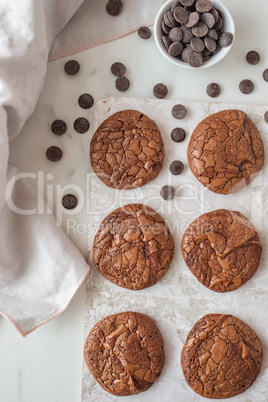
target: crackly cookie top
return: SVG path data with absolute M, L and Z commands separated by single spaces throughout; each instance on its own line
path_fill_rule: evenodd
M 257 231 L 248 219 L 238 212 L 221 209 L 204 214 L 191 223 L 184 233 L 181 244 L 182 252 L 185 262 L 190 270 L 203 285 L 217 292 L 225 292 L 237 289 L 253 276 L 259 265 L 262 250 Z
M 263 145 L 260 134 L 257 128 L 250 118 L 243 112 L 239 110 L 224 110 L 209 116 L 199 123 L 193 132 L 189 142 L 187 154 L 190 168 L 195 177 L 206 187 L 211 191 L 222 194 L 227 194 L 238 191 L 246 186 L 251 180 L 254 175 L 262 168 L 264 160 L 264 152 Z
M 104 277 L 119 286 L 134 290 L 142 289 L 153 285 L 159 281 L 166 272 L 173 257 L 174 247 L 173 238 L 163 218 L 151 208 L 142 204 L 130 204 L 117 209 L 107 216 L 102 222 L 94 239 L 93 248 L 93 259 L 97 269 Z
M 106 391 L 118 396 L 131 395 L 147 390 L 157 379 L 160 375 L 165 361 L 164 346 L 162 336 L 154 321 L 146 315 L 140 313 L 128 311 L 108 316 L 104 318 L 96 324 L 90 332 L 87 338 L 84 349 L 84 357 L 87 365 L 93 376 Z
M 90 147 L 90 155 L 91 165 L 94 171 L 97 175 L 107 186 L 118 189 L 129 189 L 142 186 L 154 179 L 159 173 L 162 167 L 164 158 L 164 148 L 160 132 L 155 122 L 144 114 L 135 110 L 124 110 L 116 113 L 106 119 L 99 127 L 96 131 L 92 139 Z
M 231 315 L 209 314 L 200 319 L 194 326 L 188 335 L 181 354 L 181 363 L 183 372 L 188 385 L 199 395 L 209 398 L 215 398 L 220 399 L 232 397 L 241 393 L 251 386 L 260 372 L 263 358 L 262 344 L 255 332 L 244 322 L 237 318 Z

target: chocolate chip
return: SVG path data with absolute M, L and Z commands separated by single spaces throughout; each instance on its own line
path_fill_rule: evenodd
M 253 91 L 254 87 L 254 85 L 252 81 L 247 79 L 240 81 L 239 87 L 240 91 L 244 94 L 249 94 Z
M 192 28 L 192 32 L 194 36 L 198 37 L 202 37 L 206 36 L 208 32 L 208 28 L 207 25 L 202 22 L 200 22 Z
M 218 19 L 213 28 L 217 31 L 218 30 L 222 28 L 223 22 L 222 18 L 220 17 L 218 17 Z
M 184 119 L 187 114 L 187 110 L 185 106 L 181 104 L 178 104 L 174 105 L 171 112 L 173 117 L 177 119 Z
M 222 47 L 226 47 L 230 46 L 233 41 L 233 34 L 228 32 L 223 32 L 219 37 L 219 45 Z
M 194 4 L 195 0 L 180 0 L 180 2 L 183 6 L 187 7 L 185 6 L 192 6 Z
M 174 42 L 169 46 L 168 53 L 171 55 L 169 56 L 175 57 L 179 56 L 183 48 L 183 46 L 181 42 Z
M 215 40 L 219 39 L 218 38 L 218 34 L 215 29 L 209 29 L 208 34 L 208 36 Z
M 211 10 L 212 8 L 212 4 L 210 0 L 198 0 L 196 3 L 196 10 L 199 12 L 205 13 Z
M 78 99 L 78 103 L 80 107 L 84 109 L 88 109 L 92 107 L 94 103 L 94 101 L 93 97 L 89 94 L 82 94 Z
M 88 131 L 88 130 L 90 126 L 89 122 L 86 118 L 80 117 L 75 120 L 73 125 L 75 130 L 79 133 L 82 134 Z
M 260 56 L 258 52 L 256 51 L 249 51 L 246 55 L 246 61 L 251 65 L 255 65 L 259 63 L 260 61 Z
M 216 54 L 222 49 L 221 46 L 217 45 L 215 51 L 211 53 L 212 56 Z
M 216 48 L 217 45 L 215 40 L 208 36 L 206 36 L 204 40 L 205 45 L 207 49 L 211 52 L 213 52 L 217 49 Z
M 266 111 L 264 115 L 264 119 L 267 124 L 268 122 L 268 111 Z
M 167 26 L 171 28 L 172 28 L 178 25 L 176 20 L 175 19 L 173 15 L 170 11 L 169 11 L 164 14 L 164 21 Z
M 165 98 L 168 92 L 168 90 L 167 86 L 161 83 L 157 84 L 156 84 L 153 89 L 153 93 L 156 98 L 161 99 Z
M 268 81 L 268 68 L 264 70 L 263 74 L 263 78 L 267 83 Z
M 53 133 L 57 135 L 61 135 L 65 133 L 67 129 L 67 125 L 66 124 L 63 120 L 58 119 L 54 121 L 53 121 L 51 125 L 51 130 Z
M 189 18 L 189 12 L 183 7 L 176 7 L 173 13 L 175 20 L 181 24 L 186 24 Z
M 210 13 L 205 13 L 201 15 L 200 20 L 201 22 L 205 23 L 208 27 L 210 29 L 214 26 L 215 22 L 215 20 L 214 16 Z
M 121 77 L 124 76 L 125 72 L 126 72 L 126 68 L 124 64 L 120 62 L 116 62 L 112 64 L 110 70 L 113 75 L 117 77 Z
M 176 190 L 175 189 L 173 186 L 169 185 L 166 185 L 161 188 L 160 193 L 161 197 L 165 200 L 169 200 L 174 199 Z
M 169 33 L 169 37 L 172 42 L 180 42 L 182 39 L 183 35 L 182 31 L 179 27 L 175 27 L 171 29 Z
M 202 40 L 202 39 L 194 37 L 195 38 L 192 38 L 190 42 L 191 48 L 194 50 L 192 51 L 198 52 L 202 52 L 204 50 L 205 46 L 203 41 Z
M 55 146 L 50 146 L 46 151 L 46 155 L 47 159 L 48 159 L 53 162 L 59 161 L 62 157 L 62 151 L 59 147 Z
M 165 36 L 162 36 L 161 38 L 163 43 L 167 50 L 168 48 L 169 50 L 169 46 L 173 43 L 172 42 L 169 37 Z
M 182 5 L 182 3 L 178 0 L 176 1 L 172 4 L 171 10 L 172 14 L 177 6 L 178 7 Z
M 138 34 L 140 38 L 145 39 L 145 40 L 150 38 L 151 36 L 151 30 L 147 27 L 146 27 L 143 26 L 138 29 Z
M 201 53 L 195 52 L 194 52 L 190 54 L 189 57 L 188 61 L 189 63 L 192 67 L 199 67 L 201 66 L 203 62 L 203 58 Z
M 191 47 L 189 46 L 187 47 L 186 47 L 182 50 L 181 57 L 184 62 L 188 63 L 189 59 L 189 57 L 192 53 L 193 51 Z
M 123 76 L 124 77 L 120 77 L 116 79 L 115 84 L 115 85 L 117 89 L 118 90 L 122 92 L 126 91 L 129 88 L 130 84 L 129 79 L 127 77 Z
M 195 12 L 191 12 L 189 15 L 189 17 L 188 21 L 185 25 L 190 28 L 196 25 L 199 21 L 199 13 Z
M 220 86 L 216 83 L 211 83 L 207 85 L 206 90 L 207 95 L 214 98 L 215 97 L 219 96 L 221 92 L 221 90 Z
M 66 194 L 62 199 L 62 204 L 64 208 L 69 209 L 74 209 L 77 205 L 78 201 L 75 195 L 71 194 Z
M 122 4 L 123 5 L 121 0 L 109 0 L 107 4 L 106 5 L 106 10 L 108 14 L 112 16 L 116 16 L 120 14 L 122 8 Z
M 182 173 L 184 169 L 184 165 L 181 161 L 177 160 L 176 160 L 171 163 L 169 168 L 171 173 L 174 175 L 178 175 Z
M 184 24 L 183 26 L 182 24 L 181 29 L 183 33 L 183 36 L 182 41 L 185 45 L 186 44 L 190 43 L 191 40 L 194 36 L 192 32 L 192 29 L 187 27 Z
M 177 127 L 173 129 L 171 133 L 171 137 L 173 141 L 178 143 L 183 141 L 185 139 L 186 135 L 185 130 L 181 128 Z
M 217 9 L 212 8 L 210 11 L 210 12 L 213 16 L 215 20 L 215 24 L 217 22 L 219 17 L 219 13 L 218 13 Z
M 171 28 L 166 25 L 164 20 L 163 18 L 161 25 L 162 31 L 167 34 L 169 34 L 169 33 L 171 29 Z
M 64 64 L 64 69 L 66 73 L 66 74 L 70 75 L 74 75 L 78 73 L 80 69 L 80 64 L 75 60 L 70 60 Z

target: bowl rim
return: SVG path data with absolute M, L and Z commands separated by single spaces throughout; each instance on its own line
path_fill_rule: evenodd
M 233 18 L 230 12 L 226 6 L 219 0 L 211 0 L 213 7 L 218 8 L 222 11 L 225 17 L 225 23 L 227 18 L 231 28 L 231 29 L 223 32 L 229 32 L 233 34 L 233 41 L 231 45 L 227 47 L 221 49 L 215 56 L 220 55 L 221 57 L 213 57 L 208 60 L 198 67 L 192 67 L 187 63 L 173 57 L 169 55 L 161 39 L 162 35 L 161 23 L 165 12 L 169 11 L 171 7 L 175 0 L 167 0 L 161 7 L 158 12 L 155 18 L 154 25 L 154 39 L 156 43 L 158 49 L 163 56 L 170 62 L 174 65 L 191 70 L 196 70 L 210 67 L 218 63 L 225 58 L 230 51 L 233 45 L 235 37 L 235 26 Z

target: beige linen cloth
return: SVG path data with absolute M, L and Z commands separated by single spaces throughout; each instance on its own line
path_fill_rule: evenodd
M 79 0 L 1 0 L 0 5 L 0 314 L 12 322 L 19 332 L 24 336 L 61 313 L 67 306 L 74 294 L 85 278 L 89 270 L 87 262 L 58 225 L 50 211 L 38 214 L 38 203 L 40 196 L 37 191 L 16 167 L 8 166 L 9 141 L 19 133 L 26 120 L 33 112 L 45 79 L 48 58 L 53 59 L 91 47 L 132 31 L 143 25 L 148 25 L 152 23 L 158 10 L 164 1 L 124 0 L 121 14 L 116 17 L 109 16 L 105 11 L 106 0 Z

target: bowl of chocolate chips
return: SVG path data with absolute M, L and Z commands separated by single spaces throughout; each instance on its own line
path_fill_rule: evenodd
M 190 69 L 206 68 L 216 64 L 224 58 L 230 51 L 234 40 L 235 32 L 235 27 L 233 19 L 230 13 L 224 4 L 218 0 L 167 0 L 160 9 L 156 17 L 154 25 L 154 36 L 157 47 L 163 56 L 172 63 L 178 66 Z

